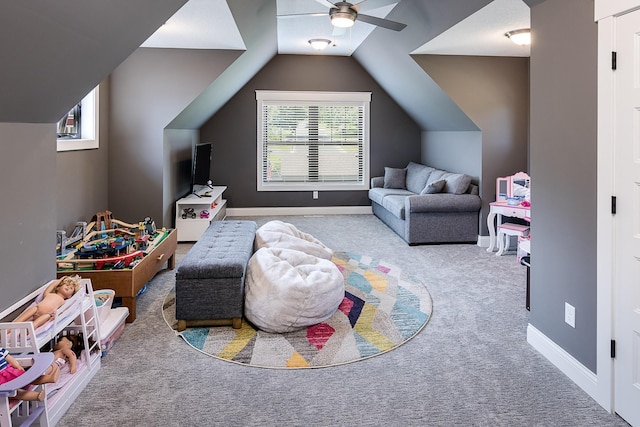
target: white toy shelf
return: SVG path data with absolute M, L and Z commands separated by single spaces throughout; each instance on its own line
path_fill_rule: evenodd
M 4 347 L 17 359 L 33 363 L 33 367 L 21 376 L 0 386 L 0 427 L 8 427 L 20 425 L 29 425 L 37 420 L 40 426 L 55 426 L 76 398 L 100 368 L 101 351 L 99 346 L 100 338 L 98 317 L 90 279 L 81 279 L 81 288 L 58 309 L 51 320 L 35 330 L 32 322 L 12 322 L 28 305 L 32 304 L 53 281 L 44 285 L 0 313 L 0 347 Z M 53 359 L 52 353 L 46 351 L 42 348 L 52 347 L 62 336 L 82 334 L 84 348 L 77 362 L 77 370 L 73 375 L 68 371 L 68 364 L 62 366 L 60 377 L 56 383 L 43 385 L 47 395 L 44 402 L 28 402 L 10 398 L 16 393 L 9 387 L 23 388 L 41 374 L 36 367 L 42 365 L 47 369 Z M 34 372 L 27 376 L 33 368 Z

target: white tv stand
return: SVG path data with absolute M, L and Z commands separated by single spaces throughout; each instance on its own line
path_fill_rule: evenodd
M 176 211 L 175 227 L 177 232 L 177 239 L 179 242 L 184 241 L 197 241 L 213 220 L 223 220 L 226 216 L 226 200 L 222 198 L 223 192 L 228 188 L 225 186 L 208 186 L 196 186 L 193 193 L 178 200 L 175 207 Z M 201 213 L 205 210 L 209 212 L 209 217 L 201 218 Z M 185 209 L 193 209 L 193 213 L 186 213 Z

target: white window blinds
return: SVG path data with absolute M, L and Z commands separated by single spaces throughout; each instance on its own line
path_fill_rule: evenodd
M 370 93 L 291 92 L 257 91 L 258 109 L 258 191 L 315 190 L 368 190 L 368 124 Z

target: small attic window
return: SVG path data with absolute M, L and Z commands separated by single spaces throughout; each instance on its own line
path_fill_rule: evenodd
M 98 118 L 99 92 L 98 86 L 90 92 L 59 121 L 57 125 L 57 151 L 69 151 L 76 150 L 95 149 L 99 147 L 99 122 Z

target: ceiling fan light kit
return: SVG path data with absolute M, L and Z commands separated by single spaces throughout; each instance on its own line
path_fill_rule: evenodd
M 329 0 L 315 0 L 329 7 L 329 16 L 332 25 L 337 28 L 351 28 L 357 20 L 368 24 L 396 31 L 400 31 L 406 27 L 406 24 L 401 23 L 382 18 L 361 13 L 359 12 L 366 10 L 368 0 L 362 0 L 355 4 L 342 1 L 333 3 Z M 398 0 L 379 0 L 371 3 L 373 9 L 379 8 L 385 5 L 394 5 L 398 3 Z M 321 14 L 315 13 L 289 14 L 282 14 L 277 17 L 294 17 L 303 15 L 312 16 L 323 16 L 322 12 Z
M 314 49 L 319 50 L 323 50 L 331 44 L 331 40 L 325 39 L 315 38 L 317 39 L 312 39 L 308 40 L 308 42 Z
M 519 30 L 514 30 L 506 32 L 505 35 L 509 39 L 516 44 L 523 46 L 531 44 L 531 36 L 530 29 L 517 29 Z
M 357 12 L 351 8 L 351 4 L 342 2 L 334 4 L 337 6 L 330 9 L 330 17 L 332 25 L 336 27 L 343 28 L 348 28 L 353 26 L 357 17 Z

